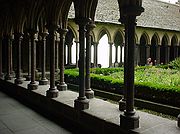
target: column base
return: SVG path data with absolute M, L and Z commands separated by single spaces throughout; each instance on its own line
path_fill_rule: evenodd
M 88 98 L 86 99 L 90 99 L 94 98 L 94 91 L 90 88 L 91 89 L 86 89 L 85 92 L 85 96 Z
M 52 89 L 53 88 L 48 88 L 50 89 L 46 91 L 46 96 L 49 98 L 54 98 L 58 97 L 58 90 L 54 88 Z
M 180 129 L 180 113 L 177 118 L 177 125 Z
M 6 75 L 5 78 L 5 80 L 11 80 L 13 77 L 10 75 Z
M 16 73 L 15 75 L 15 71 L 11 71 L 11 76 L 14 77 L 15 77 Z
M 54 71 L 59 73 L 60 71 L 60 69 L 54 69 L 56 70 Z
M 59 83 L 57 86 L 57 89 L 60 91 L 66 91 L 67 89 L 67 84 L 63 83 Z
M 23 82 L 22 78 L 16 78 L 14 81 L 15 84 L 22 84 Z
M 39 85 L 47 85 L 48 84 L 48 80 L 47 79 L 43 79 L 39 81 Z
M 120 127 L 121 127 L 125 129 L 134 129 L 139 128 L 139 118 L 140 118 L 137 114 L 133 113 L 128 115 L 125 111 L 123 115 L 122 113 L 120 116 Z
M 2 74 L 4 73 L 0 74 L 0 79 L 4 79 L 4 74 Z
M 30 81 L 31 80 L 31 76 L 29 75 L 27 75 L 26 77 L 25 75 L 26 81 Z
M 74 108 L 78 110 L 84 110 L 89 108 L 89 101 L 86 97 L 82 98 L 80 98 L 78 97 L 74 102 Z
M 30 84 L 28 84 L 28 89 L 30 90 L 34 90 L 38 89 L 38 84 L 35 82 L 30 82 Z
M 119 109 L 120 111 L 124 111 L 126 108 L 126 102 L 124 98 L 122 98 L 119 102 Z

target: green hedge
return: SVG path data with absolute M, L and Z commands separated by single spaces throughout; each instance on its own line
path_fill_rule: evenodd
M 138 99 L 139 98 L 156 102 L 161 102 L 159 103 L 167 104 L 180 107 L 180 87 L 171 87 L 164 85 L 152 84 L 144 82 L 143 83 L 139 82 L 136 82 L 135 85 L 135 95 Z M 123 80 L 116 79 L 109 76 L 107 75 L 115 72 L 121 71 L 124 69 L 120 68 L 109 68 L 105 69 L 92 69 L 91 72 L 91 87 L 94 88 L 99 89 L 110 92 L 114 93 L 123 94 L 123 89 L 124 83 L 123 85 Z M 65 81 L 69 83 L 76 84 L 78 85 L 79 83 L 79 74 L 78 69 L 67 69 L 69 70 L 65 70 Z M 139 67 L 139 69 L 144 69 L 144 67 Z

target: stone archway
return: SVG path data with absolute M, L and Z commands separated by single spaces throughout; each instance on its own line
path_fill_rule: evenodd
M 171 61 L 175 59 L 177 56 L 178 58 L 178 45 L 177 47 L 178 42 L 177 37 L 174 35 L 171 40 L 170 53 L 170 59 L 169 60 Z
M 146 62 L 147 56 L 146 58 L 147 52 L 146 51 L 147 39 L 145 35 L 146 34 L 143 34 L 140 39 L 140 61 L 139 65 L 145 65 L 146 63 Z
M 169 61 L 169 49 L 168 44 L 169 40 L 168 42 L 168 36 L 166 35 L 164 35 L 162 39 L 160 53 L 160 63 L 163 64 L 167 64 Z

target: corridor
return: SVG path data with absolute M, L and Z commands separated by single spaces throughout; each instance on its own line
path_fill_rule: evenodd
M 47 119 L 41 115 L 29 108 L 12 98 L 1 92 L 0 93 L 0 134 L 71 134 L 70 130 L 68 130 L 58 125 L 52 121 Z

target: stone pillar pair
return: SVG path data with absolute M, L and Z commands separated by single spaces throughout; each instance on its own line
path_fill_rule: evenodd
M 93 42 L 94 48 L 94 67 L 98 67 L 98 42 Z
M 89 70 L 90 66 L 90 54 L 91 48 L 90 50 L 91 44 L 91 37 L 90 32 L 93 27 L 93 23 L 87 18 L 78 18 L 75 20 L 79 27 L 79 94 L 78 98 L 74 101 L 74 105 L 75 109 L 80 110 L 88 109 L 89 107 L 89 101 L 86 97 L 91 98 L 94 96 L 94 92 L 90 89 L 90 74 Z M 85 52 L 85 35 L 86 37 L 86 55 Z M 86 31 L 87 28 L 87 33 Z M 86 63 L 85 61 L 86 59 Z M 86 75 L 85 73 L 86 71 Z

